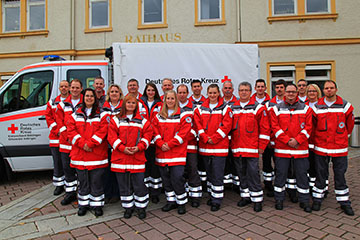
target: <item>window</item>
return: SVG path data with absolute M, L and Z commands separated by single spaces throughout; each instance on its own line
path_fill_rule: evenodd
M 338 16 L 335 7 L 335 0 L 269 0 L 269 15 L 268 20 L 271 24 L 274 21 L 283 21 L 294 20 L 305 21 L 309 19 L 333 19 L 335 22 Z
M 335 80 L 335 61 L 313 61 L 309 62 L 273 63 L 267 63 L 268 74 L 268 78 L 271 84 L 271 90 L 272 96 L 275 96 L 275 89 L 274 84 L 277 80 L 282 79 L 288 82 L 296 83 L 300 79 L 305 79 L 309 84 L 312 83 L 317 84 L 322 90 L 326 80 Z
M 7 112 L 29 108 L 41 106 L 45 105 L 48 101 L 51 93 L 53 79 L 53 75 L 54 75 L 52 71 L 44 71 L 42 72 L 37 72 L 25 74 L 18 77 L 3 93 L 1 97 L 1 112 Z
M 0 20 L 1 26 L 0 33 L 0 37 L 16 36 L 35 35 L 48 35 L 47 26 L 47 0 L 0 0 L 0 6 L 1 10 L 0 15 Z
M 195 0 L 195 26 L 208 25 L 221 25 L 226 24 L 225 19 L 225 1 L 223 0 Z
M 111 0 L 86 0 L 86 11 L 85 15 L 86 20 L 85 33 L 93 32 L 97 32 L 112 31 L 111 20 Z
M 166 12 L 166 0 L 140 0 L 138 1 L 139 13 L 139 18 L 138 29 L 149 28 L 160 28 L 167 27 Z
M 70 82 L 74 79 L 78 79 L 82 82 L 83 88 L 83 89 L 88 88 L 93 86 L 93 83 L 96 77 L 101 75 L 101 73 L 99 69 L 81 69 L 79 70 L 68 70 L 67 73 L 67 81 Z

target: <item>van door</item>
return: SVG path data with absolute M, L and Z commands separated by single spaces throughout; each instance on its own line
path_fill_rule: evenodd
M 35 68 L 29 69 L 17 74 L 1 89 L 0 96 L 0 128 L 2 133 L 0 136 L 0 152 L 2 157 L 7 160 L 10 166 L 13 171 L 26 171 L 48 169 L 53 167 L 48 138 L 49 131 L 45 119 L 45 115 L 46 104 L 52 95 L 54 80 L 57 72 L 56 67 L 50 68 Z

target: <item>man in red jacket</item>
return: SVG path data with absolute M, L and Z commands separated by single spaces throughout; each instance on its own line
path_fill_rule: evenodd
M 354 125 L 353 106 L 348 102 L 337 95 L 337 86 L 335 82 L 331 80 L 325 81 L 324 90 L 325 97 L 321 98 L 315 106 L 316 127 L 314 135 L 314 143 L 315 161 L 316 177 L 315 186 L 313 190 L 313 204 L 312 209 L 316 211 L 320 211 L 321 203 L 324 197 L 326 184 L 325 182 L 329 173 L 328 172 L 330 157 L 332 161 L 334 174 L 336 199 L 340 205 L 345 214 L 353 216 L 354 212 L 351 207 L 351 203 L 349 199 L 349 187 L 346 185 L 345 174 L 347 170 L 348 162 L 347 153 L 348 155 L 348 139 L 353 129 Z
M 60 95 L 55 98 L 50 100 L 47 104 L 47 108 L 45 114 L 47 124 L 50 132 L 49 137 L 49 144 L 51 151 L 53 159 L 54 166 L 53 179 L 53 183 L 56 187 L 54 191 L 54 195 L 60 195 L 64 190 L 65 178 L 61 160 L 61 155 L 59 151 L 59 129 L 58 125 L 56 121 L 55 115 L 58 104 L 66 99 L 69 95 L 69 84 L 66 80 L 62 80 L 59 85 Z
M 311 208 L 309 202 L 310 198 L 309 181 L 307 175 L 309 164 L 308 157 L 309 153 L 308 149 L 309 145 L 308 141 L 312 130 L 312 109 L 303 102 L 299 100 L 297 96 L 298 92 L 297 86 L 290 82 L 285 89 L 285 97 L 284 101 L 270 109 L 271 125 L 272 130 L 275 135 L 275 169 L 276 169 L 274 185 L 274 193 L 276 202 L 275 207 L 278 210 L 282 210 L 285 197 L 285 184 L 288 173 L 290 162 L 293 161 L 296 180 L 296 187 L 299 197 L 300 207 L 306 212 L 311 212 Z

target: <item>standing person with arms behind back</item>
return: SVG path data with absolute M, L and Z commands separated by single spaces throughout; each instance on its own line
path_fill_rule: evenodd
M 208 191 L 210 195 L 210 199 L 208 200 L 207 204 L 211 206 L 211 211 L 219 211 L 224 194 L 224 182 L 223 182 L 226 157 L 228 155 L 229 143 L 228 134 L 232 126 L 232 112 L 229 106 L 224 103 L 220 95 L 220 91 L 218 85 L 214 84 L 210 84 L 207 89 L 208 98 L 206 100 L 201 106 L 195 109 L 194 120 L 198 134 L 200 139 L 199 144 L 199 151 L 205 164 L 208 181 Z
M 59 129 L 58 125 L 56 121 L 56 112 L 58 104 L 66 99 L 69 95 L 69 84 L 66 80 L 62 80 L 59 85 L 60 95 L 55 98 L 50 100 L 47 104 L 45 115 L 47 124 L 50 132 L 49 137 L 49 143 L 53 159 L 54 170 L 53 173 L 53 185 L 55 186 L 54 195 L 60 195 L 64 191 L 65 179 L 64 172 L 61 160 L 61 155 L 59 151 Z
M 313 204 L 312 209 L 319 212 L 326 188 L 326 180 L 328 176 L 330 159 L 331 159 L 333 168 L 334 176 L 336 200 L 337 200 L 345 214 L 353 216 L 354 214 L 349 197 L 349 189 L 346 183 L 345 175 L 348 165 L 348 139 L 354 127 L 354 123 L 353 106 L 348 102 L 337 95 L 337 85 L 333 80 L 327 80 L 324 86 L 324 93 L 325 97 L 321 98 L 315 106 L 315 110 L 316 126 L 314 140 L 315 163 L 316 175 L 315 186 L 313 189 Z
M 187 114 L 183 114 L 179 105 L 175 90 L 168 90 L 164 96 L 164 103 L 161 110 L 152 121 L 155 134 L 154 141 L 156 145 L 156 163 L 159 167 L 160 172 L 167 200 L 167 204 L 162 209 L 162 211 L 167 212 L 177 207 L 178 214 L 185 214 L 186 212 L 185 204 L 187 203 L 187 195 L 185 189 L 184 169 L 186 164 L 187 144 L 187 137 L 190 131 L 192 119 Z

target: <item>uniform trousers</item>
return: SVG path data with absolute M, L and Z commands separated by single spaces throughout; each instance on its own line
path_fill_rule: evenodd
M 73 168 L 70 165 L 70 158 L 69 153 L 65 153 L 61 152 L 61 160 L 65 177 L 65 188 L 66 194 L 76 194 L 77 186 L 78 183 L 76 173 L 77 171 Z
M 119 192 L 119 188 L 115 173 L 116 172 L 111 171 L 111 164 L 109 164 L 104 170 L 103 179 L 104 190 L 105 198 L 109 199 L 114 197 L 118 197 L 120 196 Z M 108 150 L 108 162 L 110 163 L 111 161 L 111 156 L 112 152 L 110 147 Z
M 272 165 L 272 160 L 270 159 L 274 159 L 274 149 L 270 147 L 266 147 L 263 154 L 262 153 L 263 169 L 263 177 L 265 186 L 268 185 L 272 185 L 272 183 L 274 179 L 274 169 Z
M 87 169 L 83 170 L 76 169 L 77 174 L 79 182 L 78 197 L 78 201 L 79 207 L 85 207 L 89 206 L 94 207 L 102 207 L 104 204 L 104 197 L 103 180 L 102 182 L 104 172 L 104 168 L 96 168 L 98 169 L 88 170 Z
M 224 172 L 226 157 L 210 156 L 206 156 L 202 155 L 203 159 L 206 170 L 208 181 L 208 191 L 211 197 L 211 202 L 215 204 L 221 204 L 222 200 L 224 196 L 224 184 L 223 180 L 224 176 Z
M 330 157 L 333 165 L 334 179 L 336 199 L 340 205 L 351 205 L 349 198 L 349 189 L 346 183 L 345 174 L 347 170 L 348 164 L 348 159 L 346 155 L 341 157 Z M 315 185 L 313 189 L 313 201 L 318 202 L 322 202 L 325 194 L 326 186 L 326 181 L 329 175 L 329 168 L 330 156 L 322 156 L 315 153 L 315 158 L 316 176 Z
M 315 155 L 314 151 L 310 150 L 309 151 L 309 171 L 308 169 L 309 183 L 310 189 L 312 189 L 314 187 L 316 178 L 315 161 Z
M 250 198 L 252 202 L 263 202 L 263 193 L 261 185 L 260 177 L 259 172 L 259 158 L 253 157 L 235 157 L 234 162 L 237 173 L 240 179 L 240 194 L 242 198 Z
M 163 185 L 159 170 L 159 168 L 155 163 L 155 147 L 154 145 L 150 145 L 145 151 L 145 156 L 147 160 L 145 164 L 145 176 L 144 181 L 149 190 L 150 197 L 158 197 L 161 193 L 161 189 Z
M 144 182 L 144 173 L 140 172 L 141 173 L 120 172 L 116 172 L 116 176 L 119 186 L 120 196 L 123 208 L 127 209 L 131 209 L 135 207 L 140 209 L 141 208 L 143 209 L 147 207 L 149 201 L 149 197 L 148 190 Z
M 240 184 L 239 176 L 238 175 L 236 169 L 234 165 L 234 158 L 232 153 L 231 148 L 229 148 L 228 155 L 226 158 L 224 174 L 224 184 L 226 184 L 230 186 L 235 185 L 235 186 L 239 186 Z
M 187 181 L 189 196 L 192 200 L 196 200 L 202 197 L 202 189 L 200 177 L 198 173 L 198 169 L 197 166 L 198 162 L 197 153 L 187 153 L 186 164 L 185 169 Z
M 187 195 L 185 189 L 185 185 L 184 172 L 185 166 L 181 165 L 176 165 L 178 166 L 159 166 L 160 174 L 162 179 L 163 185 L 167 199 L 167 203 L 170 204 L 175 204 L 182 205 L 187 203 Z
M 276 157 L 275 162 L 275 167 L 276 171 L 274 185 L 274 195 L 276 200 L 285 201 L 285 185 L 287 177 L 290 164 L 293 159 L 296 178 L 297 187 L 297 191 L 299 194 L 299 202 L 308 203 L 310 198 L 309 181 L 307 176 L 307 172 L 309 167 L 309 163 L 308 158 L 291 158 Z
M 62 162 L 61 159 L 61 155 L 59 151 L 59 147 L 50 147 L 53 160 L 54 169 L 53 170 L 53 185 L 56 186 L 64 186 L 65 184 L 64 179 L 65 181 L 65 179 Z

